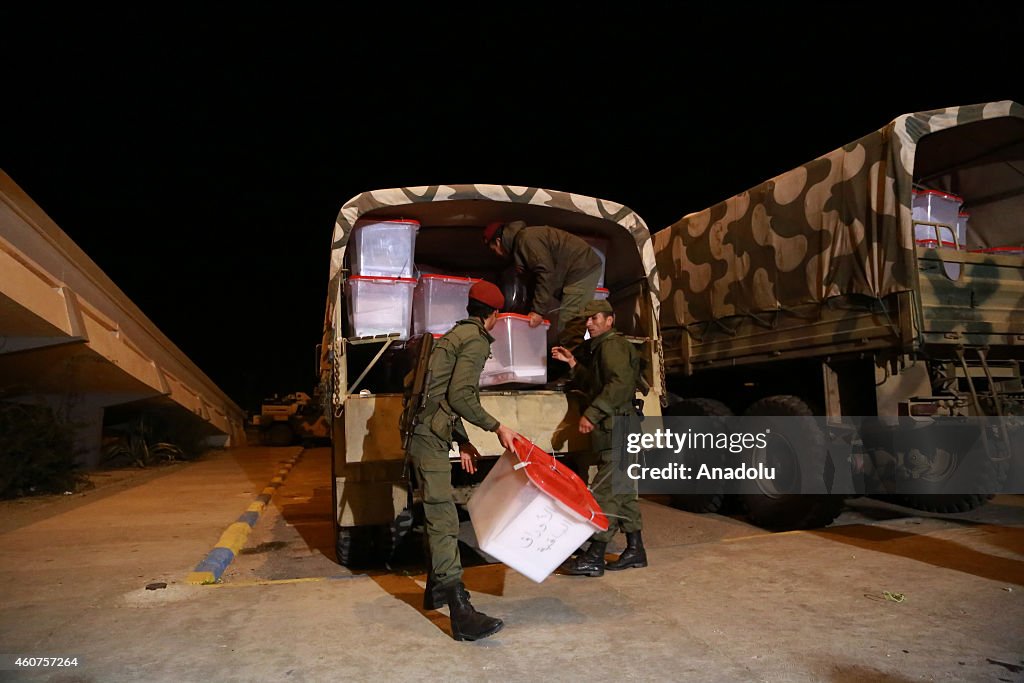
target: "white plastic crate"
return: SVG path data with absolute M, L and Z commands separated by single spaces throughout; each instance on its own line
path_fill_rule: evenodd
M 480 550 L 539 584 L 593 534 L 608 529 L 608 521 L 583 481 L 564 465 L 525 439 L 517 439 L 512 450 L 502 455 L 469 500 L 467 506 Z
M 351 337 L 365 337 L 386 334 L 399 333 L 399 339 L 407 339 L 409 335 L 413 293 L 416 283 L 416 279 L 360 276 L 352 276 L 347 279 L 347 297 Z
M 418 221 L 411 220 L 363 220 L 357 221 L 349 238 L 348 247 L 350 254 L 350 270 L 353 275 L 398 278 L 411 278 L 414 274 L 415 241 L 419 226 Z
M 459 320 L 466 318 L 469 290 L 478 279 L 432 274 L 422 274 L 414 290 L 413 307 L 413 335 L 428 332 L 435 334 L 445 334 Z
M 606 260 L 606 256 L 608 248 L 608 240 L 601 238 L 582 235 L 580 237 L 590 245 L 592 249 L 599 258 L 601 262 L 601 274 L 597 284 L 598 288 L 603 288 L 605 280 Z
M 491 333 L 495 340 L 491 347 L 491 356 L 487 361 L 481 374 L 480 387 L 512 383 L 535 384 L 545 384 L 547 380 L 547 332 L 551 322 L 545 321 L 536 328 L 529 328 L 529 316 L 510 313 L 497 315 L 497 322 Z

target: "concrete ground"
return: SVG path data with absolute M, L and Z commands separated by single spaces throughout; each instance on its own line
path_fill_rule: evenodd
M 539 585 L 498 564 L 477 564 L 465 572 L 475 606 L 506 621 L 503 632 L 473 644 L 452 641 L 446 611 L 421 611 L 423 573 L 418 563 L 388 571 L 350 572 L 333 562 L 329 450 L 312 448 L 301 455 L 217 586 L 189 586 L 184 579 L 298 449 L 248 448 L 210 454 L 199 461 L 155 470 L 98 475 L 100 486 L 81 494 L 0 503 L 0 655 L 5 655 L 0 680 L 77 681 L 215 681 L 460 680 L 855 681 L 1024 681 L 1024 496 L 1002 496 L 975 512 L 946 516 L 922 515 L 878 502 L 855 500 L 835 524 L 821 531 L 770 534 L 730 516 L 689 514 L 646 499 L 642 502 L 651 567 L 592 578 L 553 575 Z M 78 668 L 10 670 L 10 655 L 79 657 Z

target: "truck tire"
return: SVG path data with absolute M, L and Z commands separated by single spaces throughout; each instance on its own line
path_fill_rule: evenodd
M 382 567 L 391 568 L 391 564 L 397 559 L 401 562 L 404 558 L 396 558 L 396 551 L 401 547 L 412 530 L 413 520 L 412 514 L 404 509 L 391 524 L 385 524 L 351 527 L 338 527 L 336 546 L 336 556 L 338 563 L 349 568 L 360 569 Z
M 287 424 L 281 423 L 276 423 L 264 432 L 264 436 L 263 440 L 266 445 L 278 447 L 288 446 L 292 444 L 294 440 L 294 435 L 291 429 Z
M 956 447 L 955 439 L 943 441 L 944 450 L 937 448 L 936 452 L 947 456 L 948 461 L 937 470 L 926 473 L 919 481 L 928 485 L 936 493 L 897 493 L 873 497 L 912 509 L 933 513 L 948 514 L 965 512 L 978 508 L 994 497 L 994 493 L 1001 490 L 1008 477 L 1011 462 L 1008 457 L 1013 447 L 1006 444 L 992 443 L 993 448 L 1001 447 L 1008 449 L 1000 453 L 1008 458 L 997 462 L 984 459 L 968 467 L 964 457 Z M 952 489 L 960 489 L 960 493 L 942 493 Z M 977 493 L 962 493 L 965 489 Z M 926 449 L 926 454 L 932 453 Z M 967 481 L 962 480 L 966 475 Z
M 367 569 L 383 566 L 386 560 L 390 557 L 392 545 L 391 540 L 391 528 L 387 525 L 368 525 L 370 526 L 338 527 L 336 546 L 336 558 L 340 565 L 353 569 Z
M 762 493 L 742 495 L 748 517 L 754 524 L 770 530 L 790 530 L 815 528 L 827 526 L 838 516 L 843 506 L 843 497 L 838 495 L 778 493 L 762 489 Z M 776 428 L 769 439 L 769 448 L 784 461 L 788 460 L 790 466 L 789 475 L 800 477 L 802 472 L 824 472 L 827 466 L 826 461 L 825 436 L 814 422 L 800 425 L 800 438 L 805 441 L 811 439 L 810 453 L 795 453 L 784 430 Z M 790 416 L 813 417 L 814 413 L 802 398 L 790 395 L 778 395 L 764 398 L 751 405 L 746 412 L 746 416 Z M 809 463 L 806 458 L 814 458 Z
M 689 416 L 728 417 L 733 416 L 732 410 L 722 402 L 713 399 L 701 398 L 687 398 L 668 406 L 662 413 L 666 416 Z M 713 493 L 695 494 L 672 494 L 671 499 L 672 506 L 686 511 L 698 513 L 716 513 L 721 512 L 726 501 L 724 484 L 722 489 Z
M 336 559 L 340 565 L 350 568 L 364 568 L 368 566 L 371 555 L 372 544 L 369 527 L 339 527 L 337 531 L 336 548 Z
M 1010 459 L 1005 468 L 1005 476 L 1001 481 L 1001 492 L 1011 494 L 1024 493 L 1024 423 L 1019 422 L 1019 420 L 1010 426 Z
M 978 508 L 994 497 L 994 493 L 958 494 L 938 494 L 896 494 L 885 496 L 884 500 L 917 510 L 933 513 L 948 514 L 965 512 Z M 998 487 L 996 466 L 990 461 L 985 461 L 985 465 L 972 473 L 973 483 L 970 487 L 983 491 L 996 491 Z M 940 490 L 945 482 L 937 479 L 934 483 Z
M 429 556 L 429 550 L 425 555 L 419 552 L 414 540 L 415 535 L 413 531 L 415 520 L 414 513 L 408 508 L 404 508 L 386 529 L 389 536 L 386 547 L 387 553 L 383 558 L 384 566 L 390 570 L 420 560 L 425 556 Z

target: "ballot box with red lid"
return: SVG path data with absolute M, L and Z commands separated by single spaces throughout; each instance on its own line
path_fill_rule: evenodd
M 398 339 L 404 340 L 409 337 L 413 292 L 417 280 L 410 278 L 396 278 L 361 276 L 350 276 L 346 282 L 348 308 L 351 337 L 368 337 L 390 334 L 398 334 Z
M 936 190 L 912 190 L 912 218 L 914 222 L 915 239 L 920 246 L 933 247 L 946 246 L 942 243 L 950 243 L 950 248 L 957 246 L 963 248 L 962 241 L 954 237 L 958 224 L 958 219 L 963 200 L 960 196 Z
M 350 272 L 355 275 L 400 278 L 411 278 L 414 274 L 414 260 L 416 236 L 420 226 L 418 221 L 410 219 L 364 219 L 357 221 L 350 236 L 348 245 L 350 265 Z
M 529 327 L 529 316 L 511 313 L 497 314 L 496 324 L 490 333 L 495 340 L 492 344 L 490 357 L 485 364 L 480 380 L 480 386 L 484 387 L 505 384 L 545 384 L 547 380 L 547 361 L 548 355 L 547 332 L 551 322 L 545 320 L 535 328 Z
M 597 285 L 599 287 L 604 287 L 606 274 L 606 264 L 608 248 L 608 240 L 603 238 L 586 235 L 580 237 L 588 244 L 599 259 L 601 263 L 600 270 L 600 274 Z
M 443 334 L 449 331 L 456 322 L 467 317 L 469 290 L 479 279 L 440 274 L 422 273 L 414 290 L 413 303 L 413 335 L 428 332 L 435 334 Z
M 608 530 L 608 520 L 584 482 L 566 466 L 524 437 L 517 437 L 513 448 L 502 455 L 469 500 L 467 506 L 480 550 L 539 584 L 596 532 Z

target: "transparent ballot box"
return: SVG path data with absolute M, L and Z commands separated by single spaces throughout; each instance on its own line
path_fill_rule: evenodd
M 606 260 L 606 256 L 608 249 L 608 240 L 603 238 L 587 236 L 580 236 L 583 240 L 589 244 L 594 252 L 599 258 L 601 262 L 601 273 L 597 285 L 599 288 L 603 288 L 605 283 Z
M 352 276 L 347 279 L 347 297 L 351 337 L 366 337 L 386 334 L 399 333 L 399 339 L 407 339 L 409 335 L 413 293 L 416 283 L 416 279 L 358 276 Z
M 411 278 L 414 274 L 415 241 L 420 222 L 413 220 L 358 220 L 349 238 L 348 248 L 350 255 L 350 269 L 353 275 L 399 278 Z
M 545 384 L 547 380 L 547 333 L 551 323 L 546 320 L 536 328 L 530 328 L 528 316 L 510 313 L 497 315 L 497 322 L 491 333 L 495 340 L 491 348 L 491 356 L 487 361 L 481 374 L 480 387 L 512 383 L 527 384 Z
M 915 241 L 921 246 L 951 248 L 963 248 L 965 234 L 953 236 L 958 230 L 960 208 L 963 202 L 959 196 L 935 190 L 914 190 L 912 194 L 912 216 L 914 223 Z
M 966 246 L 968 224 L 970 219 L 970 213 L 965 211 L 959 211 L 956 228 L 956 233 L 959 245 L 962 249 Z
M 413 304 L 413 335 L 428 332 L 432 334 L 444 334 L 459 320 L 466 318 L 469 291 L 477 279 L 435 274 L 422 274 L 414 291 Z

